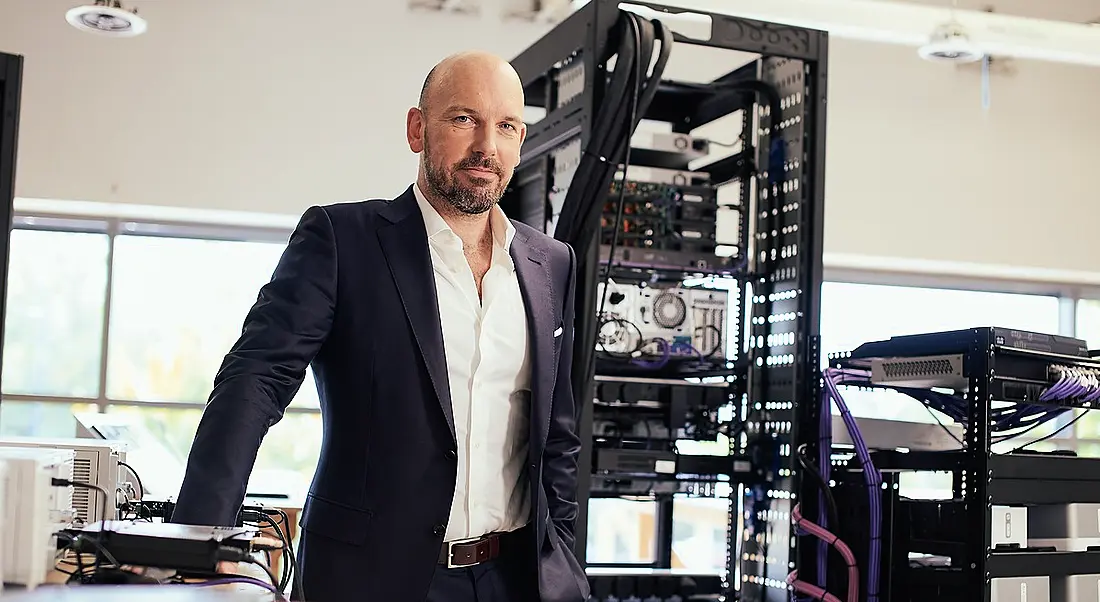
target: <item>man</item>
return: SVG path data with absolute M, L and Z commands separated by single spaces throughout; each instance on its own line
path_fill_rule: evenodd
M 299 560 L 305 600 L 319 602 L 359 600 L 393 602 L 581 602 L 587 598 L 588 584 L 573 554 L 578 441 L 570 377 L 573 348 L 575 257 L 571 248 L 523 224 L 509 221 L 497 205 L 516 167 L 525 133 L 522 83 L 507 61 L 472 51 L 445 59 L 429 73 L 418 105 L 407 114 L 407 143 L 421 157 L 416 184 L 396 199 L 313 207 L 304 213 L 271 279 L 246 317 L 242 335 L 223 362 L 194 442 L 173 521 L 195 524 L 228 524 L 234 522 L 263 435 L 278 421 L 312 363 L 320 397 L 325 431 L 321 455 L 303 514 Z

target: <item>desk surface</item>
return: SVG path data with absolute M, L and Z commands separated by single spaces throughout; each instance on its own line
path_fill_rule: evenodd
M 293 496 L 287 497 L 268 497 L 245 497 L 243 504 L 246 505 L 265 506 L 264 507 L 281 509 L 285 511 L 296 510 L 301 510 L 304 505 L 304 497 Z

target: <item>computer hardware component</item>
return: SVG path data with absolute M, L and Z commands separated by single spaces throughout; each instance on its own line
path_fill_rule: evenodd
M 973 329 L 892 337 L 888 340 L 865 343 L 850 353 L 836 359 L 837 365 L 870 371 L 870 383 L 920 389 L 940 388 L 964 391 L 977 368 L 968 353 L 978 341 L 989 341 L 989 352 L 996 356 L 996 369 L 990 381 L 991 393 L 996 401 L 1032 403 L 1045 402 L 1072 404 L 1093 394 L 1100 396 L 1100 359 L 1090 359 L 1085 341 L 1068 337 L 992 327 L 982 327 Z
M 164 500 L 175 496 L 182 481 L 185 467 L 184 460 L 180 458 L 142 424 L 126 414 L 108 414 L 92 412 L 74 413 L 77 423 L 77 434 L 79 438 L 98 439 L 124 445 L 127 451 L 127 457 L 124 461 L 140 474 L 141 484 L 145 489 L 143 497 Z
M 251 553 L 254 538 L 259 537 L 259 530 L 253 527 L 214 527 L 138 521 L 109 521 L 96 523 L 69 532 L 82 535 L 77 550 L 91 554 L 102 548 L 121 564 L 170 569 L 182 572 L 215 573 L 218 562 L 224 560 L 236 560 L 236 555 Z
M 638 131 L 631 139 L 631 163 L 636 166 L 644 166 L 687 171 L 692 161 L 706 157 L 710 152 L 710 143 L 708 139 L 682 133 L 670 132 Z
M 966 388 L 966 377 L 963 370 L 963 358 L 961 354 L 949 355 L 910 357 L 873 358 L 871 362 L 871 382 L 898 387 L 925 388 L 943 387 L 957 390 Z
M 716 438 L 721 429 L 719 410 L 730 403 L 729 387 L 727 382 L 687 382 L 682 380 L 627 377 L 597 376 L 593 434 L 611 436 L 616 434 L 641 438 L 686 439 L 711 441 Z
M 1051 576 L 1049 583 L 1050 591 L 1050 602 L 1100 602 L 1100 574 L 1082 574 L 1084 575 Z
M 1050 593 L 1050 586 L 1051 576 L 1034 576 L 1029 577 L 995 578 L 990 581 L 990 602 L 1051 602 Z
M 728 291 L 704 288 L 642 286 L 612 282 L 605 288 L 601 283 L 596 290 L 601 301 L 606 296 L 605 311 L 598 334 L 597 348 L 608 355 L 626 358 L 640 356 L 653 363 L 642 364 L 659 368 L 672 359 L 692 359 L 703 360 L 724 358 L 728 303 Z
M 7 467 L 7 476 L 4 486 L 3 528 L 0 532 L 0 545 L 2 549 L 4 584 L 33 588 L 43 583 L 53 566 L 54 553 L 56 549 L 54 533 L 70 525 L 74 516 L 72 487 L 54 487 L 53 479 L 72 480 L 75 455 L 72 450 L 61 449 L 0 447 L 0 459 Z
M 1085 551 L 1095 547 L 1100 547 L 1100 503 L 1072 503 L 1065 504 L 1033 506 L 1028 513 L 1028 545 L 1032 547 L 1052 547 L 1061 551 Z
M 991 506 L 991 532 L 990 543 L 991 547 L 1004 546 L 1013 546 L 1021 548 L 1029 548 L 1029 510 L 1025 507 L 999 506 Z
M 745 240 L 741 236 L 741 229 L 746 222 L 744 205 L 719 202 L 718 189 L 707 182 L 705 175 L 688 178 L 693 172 L 678 172 L 645 168 L 648 177 L 651 170 L 668 176 L 613 182 L 602 208 L 600 219 L 601 261 L 617 268 L 719 272 L 743 265 Z
M 706 256 L 713 256 L 718 246 L 716 221 L 721 208 L 716 199 L 716 190 L 708 186 L 682 186 L 628 181 L 621 198 L 623 207 L 619 215 L 620 184 L 614 182 L 601 216 L 601 245 L 615 244 L 625 249 L 663 250 L 694 253 Z M 619 227 L 617 236 L 615 232 L 616 221 Z
M 733 525 L 741 512 L 755 517 L 749 538 L 734 529 L 729 532 L 727 574 L 720 580 L 723 594 L 752 602 L 788 601 L 790 593 L 786 579 L 796 555 L 789 518 L 793 496 L 808 497 L 793 454 L 799 439 L 818 440 L 799 413 L 812 402 L 819 363 L 814 350 L 820 289 L 824 170 L 825 38 L 819 32 L 797 31 L 714 13 L 688 14 L 654 5 L 641 8 L 603 0 L 591 0 L 512 61 L 524 84 L 528 106 L 542 110 L 538 119 L 529 120 L 521 162 L 501 206 L 509 214 L 574 246 L 578 260 L 577 307 L 603 307 L 601 312 L 577 311 L 575 375 L 594 364 L 599 375 L 683 377 L 728 377 L 729 398 L 748 405 L 750 439 L 766 438 L 775 442 L 773 455 L 759 455 L 775 478 L 750 496 L 727 487 L 717 494 L 727 498 Z M 598 340 L 606 316 L 597 284 L 607 272 L 612 280 L 663 283 L 704 275 L 728 276 L 751 282 L 753 301 L 740 295 L 742 281 L 732 287 L 722 351 L 707 363 L 669 356 L 667 368 L 650 368 L 665 362 L 664 356 L 643 353 L 627 358 L 601 351 Z M 717 202 L 734 207 L 735 247 L 700 256 L 684 251 L 605 245 L 600 250 L 600 222 L 619 172 L 629 181 L 671 186 L 718 186 Z M 647 156 L 658 145 L 634 134 L 636 121 L 679 135 L 720 139 L 729 151 L 716 149 L 679 169 Z M 647 479 L 584 474 L 578 485 L 577 554 L 585 563 L 587 497 L 597 492 L 630 495 Z M 667 55 L 693 51 L 703 46 L 724 75 L 702 78 L 679 73 Z M 579 425 L 582 466 L 593 466 L 593 427 L 610 424 L 611 413 L 587 404 Z M 671 567 L 671 528 L 655 533 L 655 566 Z M 688 22 L 710 24 L 705 35 L 687 35 L 677 28 Z M 656 494 L 662 518 L 673 514 L 671 496 Z M 746 445 L 744 433 L 735 433 L 727 447 L 735 456 Z M 651 480 L 653 491 L 668 486 L 682 492 L 686 482 Z M 592 383 L 574 382 L 576 398 L 592 397 Z M 727 230 L 718 224 L 714 240 L 725 243 Z M 752 346 L 738 345 L 741 332 L 751 335 Z M 641 431 L 657 420 L 634 420 Z M 726 350 L 748 350 L 728 359 Z M 744 315 L 752 326 L 735 324 Z M 741 253 L 752 240 L 753 254 Z M 713 484 L 699 480 L 701 490 Z
M 963 352 L 975 343 L 976 337 L 988 338 L 993 346 L 998 349 L 1027 351 L 1081 358 L 1089 358 L 1088 346 L 1085 341 L 1071 337 L 995 327 L 981 327 L 970 329 L 896 336 L 887 340 L 864 343 L 850 354 L 851 359 L 932 356 Z
M 100 441 L 78 438 L 0 437 L 0 446 L 59 449 L 69 449 L 74 451 L 73 481 L 99 487 L 109 494 L 105 509 L 103 498 L 93 489 L 77 487 L 73 491 L 73 504 L 76 520 L 86 524 L 100 520 L 117 518 L 116 493 L 120 493 L 128 483 L 121 478 L 119 462 L 126 462 L 126 443 L 114 441 Z
M 903 449 L 915 451 L 946 451 L 958 449 L 965 434 L 964 430 L 960 425 L 922 423 L 858 417 L 855 421 L 866 445 L 873 450 L 890 450 Z M 854 443 L 842 421 L 831 421 L 832 445 L 851 447 Z

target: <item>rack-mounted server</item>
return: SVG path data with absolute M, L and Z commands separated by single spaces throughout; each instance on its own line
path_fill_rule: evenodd
M 596 402 L 583 404 L 579 420 L 582 442 L 577 554 L 583 564 L 586 558 L 587 498 L 646 488 L 682 493 L 689 486 L 677 467 L 672 479 L 660 480 L 649 467 L 670 467 L 678 437 L 714 439 L 727 447 L 704 472 L 728 489 L 727 570 L 716 581 L 696 581 L 700 594 L 739 592 L 740 600 L 788 600 L 787 577 L 795 560 L 789 502 L 803 493 L 793 449 L 803 441 L 817 440 L 815 399 L 823 216 L 827 35 L 822 32 L 641 2 L 631 4 L 641 23 L 612 0 L 592 0 L 513 60 L 535 120 L 530 121 L 521 161 L 502 206 L 508 214 L 573 245 L 579 253 L 574 398 Z M 678 346 L 653 344 L 654 332 L 639 334 L 640 348 L 606 331 L 615 286 L 681 289 L 690 278 L 724 278 L 725 326 L 671 335 Z M 674 407 L 673 385 L 655 408 L 606 406 L 608 380 L 627 378 L 718 381 L 726 410 L 719 412 L 705 403 L 690 417 Z M 673 73 L 668 57 L 686 48 L 729 50 L 727 68 L 706 79 Z M 659 495 L 657 567 L 671 570 L 671 498 Z M 641 456 L 613 439 L 625 432 L 650 444 Z M 602 469 L 632 462 L 650 471 L 625 478 Z M 710 35 L 698 34 L 697 22 L 710 19 Z
M 1041 433 L 1063 431 L 1096 406 L 1100 396 L 1100 358 L 1091 358 L 1084 340 L 1004 328 L 985 327 L 954 331 L 905 336 L 869 343 L 830 359 L 842 383 L 899 390 L 958 423 L 963 431 L 952 448 L 940 451 L 880 450 L 869 455 L 875 471 L 882 476 L 879 496 L 878 599 L 900 602 L 926 600 L 993 602 L 1035 601 L 1080 602 L 1098 594 L 1100 563 L 1100 459 L 1076 457 L 1074 453 L 1042 451 L 1030 448 Z M 834 496 L 838 514 L 837 535 L 852 547 L 862 571 L 871 565 L 869 518 L 874 519 L 865 480 L 866 467 L 853 458 L 834 469 Z M 951 474 L 951 489 L 929 499 L 909 496 L 901 481 L 904 474 L 935 472 Z M 829 589 L 839 592 L 847 580 L 835 557 L 830 562 Z M 866 584 L 862 582 L 860 600 L 867 600 Z

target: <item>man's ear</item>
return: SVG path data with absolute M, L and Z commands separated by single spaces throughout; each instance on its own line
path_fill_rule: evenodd
M 407 116 L 407 139 L 411 152 L 418 154 L 424 150 L 424 133 L 425 121 L 423 112 L 417 106 L 409 109 Z

